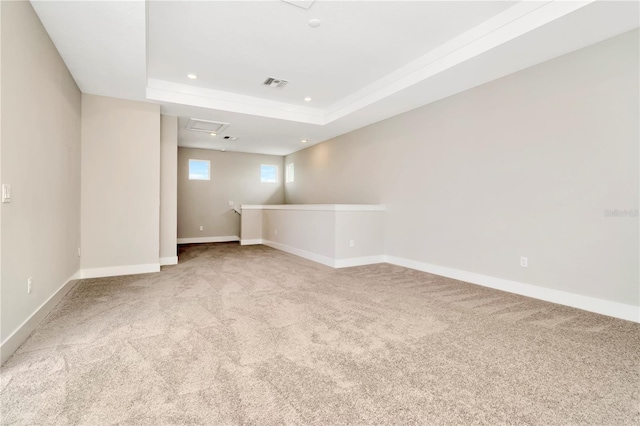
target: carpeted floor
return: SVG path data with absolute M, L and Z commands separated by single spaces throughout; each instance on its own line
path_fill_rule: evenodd
M 340 425 L 397 424 L 453 425 L 481 424 L 554 425 L 640 425 L 640 325 L 385 264 L 336 270 L 263 246 L 240 247 L 236 244 L 205 244 L 181 247 L 180 263 L 155 274 L 82 280 L 1 369 L 1 424 L 6 425 L 125 424 L 148 425 L 194 424 L 217 425 L 254 424 Z

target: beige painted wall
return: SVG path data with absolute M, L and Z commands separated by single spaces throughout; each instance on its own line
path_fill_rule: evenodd
M 241 224 L 241 241 L 245 242 L 249 242 L 252 240 L 262 240 L 263 236 L 262 210 L 258 210 L 242 209 Z
M 399 257 L 636 306 L 640 305 L 638 217 L 605 217 L 604 210 L 639 208 L 639 34 L 636 30 L 403 114 L 287 156 L 284 163 L 295 163 L 295 182 L 286 185 L 286 203 L 379 203 L 387 205 L 386 254 Z M 519 267 L 520 256 L 528 256 L 529 268 Z
M 336 213 L 332 211 L 310 211 L 288 210 L 263 210 L 263 239 L 307 252 L 319 255 L 331 260 L 335 258 L 335 235 Z
M 2 204 L 1 243 L 1 338 L 3 342 L 68 280 L 80 267 L 77 248 L 80 244 L 80 140 L 81 94 L 65 65 L 29 3 L 2 1 L 1 6 L 1 136 L 2 142 L 1 181 L 12 186 L 12 203 Z M 32 294 L 27 294 L 27 277 L 33 277 Z
M 385 220 L 386 212 L 382 211 L 340 211 L 336 212 L 335 227 L 335 258 L 340 259 L 357 258 L 371 256 L 379 256 L 385 253 Z M 350 247 L 350 241 L 354 241 L 354 246 Z
M 160 184 L 161 188 L 160 201 L 160 259 L 176 258 L 177 254 L 177 132 L 177 117 L 173 116 L 161 115 L 161 147 Z
M 160 173 L 160 107 L 154 104 L 83 94 L 82 103 L 82 269 L 159 264 L 159 237 Z
M 247 213 L 262 212 L 261 222 L 262 238 L 265 244 L 333 266 L 337 265 L 343 260 L 353 260 L 371 257 L 381 258 L 385 250 L 385 211 L 352 210 L 348 211 L 340 209 L 334 210 L 325 208 L 334 206 L 286 205 L 284 206 L 273 206 L 259 210 L 251 210 L 243 211 L 243 223 Z
M 277 156 L 239 153 L 187 148 L 178 148 L 178 238 L 194 238 L 240 236 L 240 217 L 232 211 L 233 207 L 227 203 L 232 200 L 237 208 L 242 204 L 283 204 L 283 157 Z M 211 169 L 211 181 L 188 180 L 188 159 L 210 160 Z M 260 182 L 260 164 L 273 164 L 279 167 L 279 180 L 277 184 Z M 204 231 L 198 230 L 202 224 Z
M 2 38 L 2 11 L 3 7 L 0 3 L 0 184 L 3 180 L 2 167 L 2 91 Z M 2 212 L 3 208 L 0 207 L 0 309 L 2 309 L 2 304 L 4 299 L 2 296 L 3 292 L 1 267 L 2 261 Z M 2 313 L 0 311 L 0 342 L 4 341 L 5 332 L 1 330 L 1 325 L 4 321 L 1 317 Z M 2 350 L 0 345 L 0 364 L 3 363 Z

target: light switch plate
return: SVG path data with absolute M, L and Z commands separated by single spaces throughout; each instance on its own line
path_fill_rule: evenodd
M 11 186 L 8 184 L 2 184 L 2 203 L 10 203 L 11 201 Z

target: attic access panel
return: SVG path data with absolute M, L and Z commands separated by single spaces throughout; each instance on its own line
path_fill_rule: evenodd
M 187 130 L 202 132 L 211 133 L 219 133 L 226 129 L 229 125 L 229 123 L 219 122 L 214 121 L 191 118 L 187 124 L 186 127 Z

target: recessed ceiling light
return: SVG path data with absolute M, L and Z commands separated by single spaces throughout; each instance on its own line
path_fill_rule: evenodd
M 198 76 L 197 75 L 193 73 L 190 73 L 186 75 L 189 79 L 193 79 L 194 80 L 198 78 Z
M 305 96 L 304 101 L 309 102 L 313 99 L 310 97 L 306 97 Z
M 210 136 L 217 136 L 217 133 L 213 132 L 212 133 L 211 131 Z
M 302 141 L 301 139 L 301 143 L 306 143 L 309 141 L 307 139 L 303 139 Z
M 312 18 L 314 19 L 309 20 L 308 25 L 314 28 L 318 27 L 321 25 L 321 21 L 318 19 L 316 18 Z

